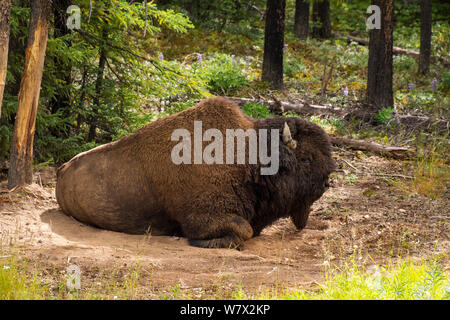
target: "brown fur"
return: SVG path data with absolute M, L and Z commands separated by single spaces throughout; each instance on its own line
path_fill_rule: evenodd
M 80 154 L 75 157 L 58 169 L 56 192 L 57 199 L 63 211 L 81 221 L 104 229 L 137 234 L 149 231 L 153 234 L 178 234 L 187 237 L 193 245 L 204 247 L 220 247 L 239 246 L 246 240 L 260 233 L 263 228 L 281 217 L 290 216 L 298 229 L 302 229 L 306 224 L 311 204 L 321 196 L 326 189 L 329 175 L 334 168 L 328 135 L 318 126 L 297 118 L 281 118 L 254 120 L 247 116 L 233 103 L 223 98 L 210 98 L 180 113 L 160 119 L 145 126 L 132 135 Z M 169 139 L 175 129 L 184 128 L 193 133 L 193 120 L 202 120 L 204 131 L 210 128 L 217 128 L 225 135 L 225 129 L 267 129 L 278 128 L 282 134 L 284 123 L 288 123 L 293 138 L 299 142 L 297 148 L 292 150 L 280 141 L 280 166 L 277 174 L 270 176 L 260 175 L 259 165 L 215 164 L 189 164 L 174 165 L 171 159 L 171 150 L 178 142 Z

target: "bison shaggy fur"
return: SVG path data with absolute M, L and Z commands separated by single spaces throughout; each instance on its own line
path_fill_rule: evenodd
M 319 126 L 301 119 L 284 117 L 256 120 L 247 116 L 232 102 L 223 98 L 210 98 L 186 110 L 150 123 L 131 135 L 77 155 L 59 168 L 57 174 L 56 198 L 64 213 L 82 222 L 104 229 L 134 234 L 150 232 L 154 235 L 180 235 L 188 238 L 190 244 L 201 247 L 240 247 L 244 241 L 259 234 L 262 229 L 282 217 L 290 217 L 295 226 L 300 230 L 305 227 L 311 206 L 327 189 L 329 176 L 334 168 L 329 137 Z M 171 141 L 172 132 L 179 128 L 184 128 L 193 133 L 194 121 L 202 121 L 203 129 L 216 128 L 225 134 L 225 129 L 269 129 L 278 129 L 280 137 L 279 152 L 279 171 L 273 175 L 260 175 L 261 164 L 174 164 L 171 159 L 171 151 L 178 141 Z M 296 143 L 294 147 L 283 141 L 283 130 L 287 126 Z

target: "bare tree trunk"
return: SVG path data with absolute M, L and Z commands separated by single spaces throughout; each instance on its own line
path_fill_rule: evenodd
M 313 22 L 314 20 L 313 33 L 312 31 L 314 37 L 319 38 L 326 39 L 331 37 L 331 32 L 330 9 L 330 4 L 329 0 L 317 0 L 313 2 Z
M 421 8 L 421 20 L 420 43 L 419 70 L 420 74 L 427 74 L 429 71 L 431 52 L 431 46 L 432 24 L 432 0 L 421 0 L 420 6 Z
M 32 179 L 33 143 L 34 139 L 36 118 L 39 100 L 41 82 L 42 78 L 48 35 L 48 31 L 51 6 L 51 0 L 33 0 L 31 8 L 31 12 L 28 39 L 25 55 L 25 65 L 22 77 L 18 99 L 18 106 L 11 145 L 11 151 L 10 166 L 8 174 L 8 188 L 31 183 Z
M 103 84 L 103 80 L 104 72 L 106 64 L 106 51 L 104 45 L 100 49 L 100 56 L 96 82 L 95 87 L 95 95 L 93 101 L 93 115 L 90 122 L 90 126 L 88 136 L 88 141 L 94 141 L 96 135 L 98 111 L 100 107 L 100 101 L 101 91 Z M 105 30 L 103 33 L 103 39 L 107 39 L 107 33 Z
M 11 0 L 2 0 L 0 4 L 0 118 L 1 116 L 1 110 L 6 79 L 7 70 L 8 52 L 9 43 L 10 23 L 10 16 Z
M 283 85 L 283 60 L 284 38 L 285 12 L 286 0 L 267 0 L 265 32 L 264 54 L 262 76 L 262 80 L 271 83 L 274 88 L 281 88 Z
M 372 5 L 376 5 L 380 7 L 381 11 L 381 28 L 369 30 L 369 54 L 368 69 L 367 92 L 367 102 L 372 105 L 377 109 L 384 107 L 393 107 L 393 37 L 394 15 L 394 0 L 372 0 Z
M 308 38 L 309 30 L 309 17 L 310 5 L 309 0 L 296 0 L 295 18 L 294 27 L 294 33 L 299 39 L 300 40 L 305 40 Z

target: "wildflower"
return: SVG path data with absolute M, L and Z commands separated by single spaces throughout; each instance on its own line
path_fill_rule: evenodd
M 245 60 L 248 65 L 250 62 L 250 57 L 248 56 L 246 56 Z
M 197 54 L 197 58 L 198 62 L 201 62 L 202 60 L 202 55 L 201 54 Z
M 348 88 L 346 86 L 343 88 L 343 92 L 344 96 L 348 96 Z
M 287 50 L 288 48 L 288 44 L 284 44 L 284 50 Z
M 409 89 L 412 90 L 414 89 L 414 84 L 413 83 L 409 83 L 408 86 Z
M 162 61 L 164 60 L 164 56 L 163 53 L 160 53 L 159 56 L 159 60 Z
M 437 90 L 437 80 L 435 77 L 432 81 L 432 90 L 435 91 Z

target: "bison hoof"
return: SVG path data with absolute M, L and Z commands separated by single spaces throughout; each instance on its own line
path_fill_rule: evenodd
M 207 248 L 225 248 L 236 249 L 242 251 L 243 249 L 243 245 L 242 241 L 241 241 L 235 237 L 228 236 L 224 236 L 226 237 L 203 240 L 197 239 L 189 239 L 189 244 L 196 247 Z

